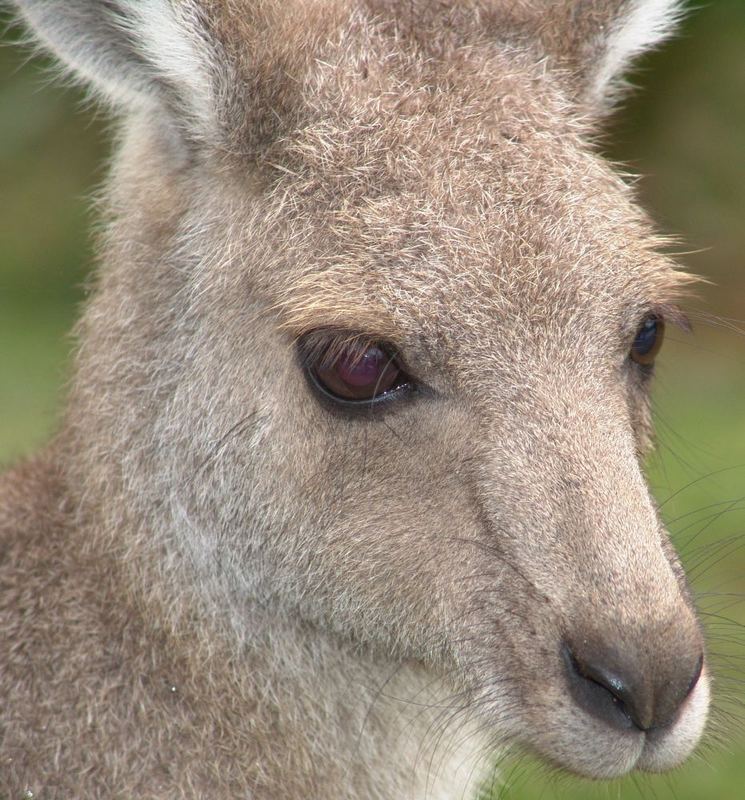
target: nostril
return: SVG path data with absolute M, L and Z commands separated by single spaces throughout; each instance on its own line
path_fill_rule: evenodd
M 685 697 L 689 696 L 696 686 L 701 676 L 703 668 L 704 659 L 703 652 L 699 657 L 694 673 L 689 683 L 685 693 Z
M 620 729 L 630 729 L 635 727 L 645 731 L 649 726 L 648 714 L 639 707 L 629 682 L 620 672 L 600 663 L 596 660 L 579 657 L 566 645 L 563 650 L 571 692 L 576 702 L 588 712 Z
M 701 677 L 704 661 L 703 653 L 694 658 L 683 654 L 674 659 L 661 653 L 659 658 L 645 664 L 610 646 L 584 642 L 581 650 L 565 644 L 562 649 L 570 691 L 576 703 L 587 712 L 619 729 L 637 729 L 645 732 L 670 725 L 676 718 L 685 699 L 691 694 Z

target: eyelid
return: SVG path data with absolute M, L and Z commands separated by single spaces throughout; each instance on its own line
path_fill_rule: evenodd
M 330 360 L 324 362 L 332 366 L 336 359 L 348 349 L 354 349 L 361 357 L 369 347 L 377 347 L 384 351 L 401 370 L 416 381 L 415 372 L 409 368 L 406 359 L 402 356 L 400 346 L 388 337 L 374 333 L 329 327 L 322 327 L 305 332 L 295 337 L 295 343 L 300 349 L 304 366 L 308 365 L 315 359 L 331 356 Z
M 325 366 L 333 366 L 345 351 L 354 350 L 362 355 L 370 344 L 366 336 L 362 334 L 351 334 L 347 332 L 336 331 L 329 329 L 316 329 L 296 338 L 296 343 L 302 352 L 304 365 L 306 366 L 322 359 Z
M 318 328 L 295 338 L 295 342 L 302 348 L 305 363 L 323 357 L 326 364 L 330 366 L 334 364 L 338 358 L 351 350 L 362 357 L 370 347 L 378 347 L 393 358 L 396 363 L 400 363 L 399 351 L 394 345 L 383 337 L 368 333 L 363 333 L 331 328 Z

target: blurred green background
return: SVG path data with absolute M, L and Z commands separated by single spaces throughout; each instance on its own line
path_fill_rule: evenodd
M 710 648 L 717 667 L 717 707 L 702 755 L 670 776 L 639 776 L 608 785 L 585 782 L 552 773 L 524 758 L 502 763 L 491 795 L 512 800 L 610 798 L 745 799 L 745 628 L 745 546 L 745 342 L 745 120 L 745 0 L 715 0 L 691 11 L 678 37 L 661 50 L 645 58 L 632 77 L 638 89 L 608 125 L 605 149 L 609 157 L 644 175 L 638 190 L 663 230 L 681 235 L 680 263 L 712 280 L 689 305 L 695 334 L 669 333 L 659 364 L 655 403 L 660 445 L 649 465 L 650 478 L 689 571 L 710 631 Z M 69 371 L 70 330 L 84 295 L 84 281 L 91 264 L 92 194 L 103 177 L 110 148 L 105 119 L 83 103 L 82 96 L 51 81 L 47 65 L 10 46 L 0 48 L 0 464 L 9 463 L 43 443 L 55 429 Z

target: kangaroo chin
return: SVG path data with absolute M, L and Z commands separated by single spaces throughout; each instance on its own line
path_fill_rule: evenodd
M 97 279 L 78 326 L 75 370 L 61 432 L 43 453 L 0 478 L 0 785 L 14 797 L 28 791 L 49 798 L 205 798 L 368 800 L 474 797 L 500 749 L 519 745 L 570 771 L 596 778 L 668 769 L 687 759 L 704 731 L 711 679 L 702 631 L 683 572 L 645 482 L 640 461 L 653 442 L 649 395 L 655 359 L 690 279 L 672 264 L 630 189 L 591 145 L 632 57 L 661 41 L 675 22 L 676 4 L 665 0 L 398 2 L 391 0 L 14 0 L 18 18 L 113 112 L 120 136 L 102 201 L 105 214 Z

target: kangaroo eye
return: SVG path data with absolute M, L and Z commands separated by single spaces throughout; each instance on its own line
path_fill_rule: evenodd
M 630 353 L 631 359 L 637 363 L 646 366 L 652 365 L 662 345 L 665 325 L 662 317 L 655 315 L 649 315 L 642 323 L 636 334 Z
M 323 392 L 335 400 L 346 404 L 375 402 L 391 395 L 399 389 L 410 385 L 409 378 L 400 367 L 393 352 L 383 344 L 354 342 L 340 346 L 329 344 L 309 356 L 306 361 L 309 374 L 315 385 Z

